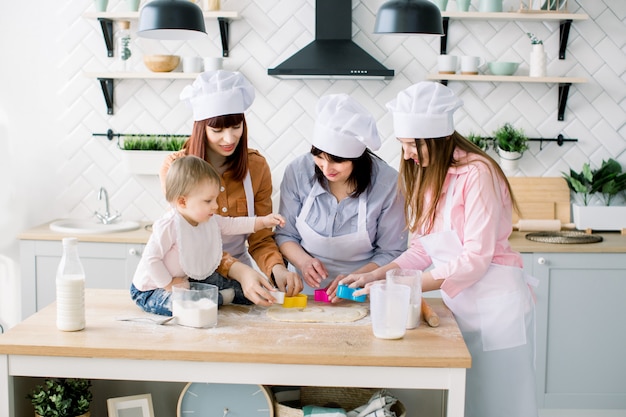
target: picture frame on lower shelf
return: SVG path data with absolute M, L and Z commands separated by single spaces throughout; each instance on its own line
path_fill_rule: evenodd
M 137 395 L 113 398 L 107 399 L 108 417 L 154 417 L 154 413 L 151 394 L 146 394 Z

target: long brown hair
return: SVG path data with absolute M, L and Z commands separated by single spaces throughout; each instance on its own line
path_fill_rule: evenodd
M 428 166 L 426 167 L 402 159 L 400 164 L 399 187 L 405 197 L 405 218 L 410 231 L 413 232 L 422 227 L 426 234 L 432 231 L 446 175 L 450 167 L 457 167 L 477 162 L 486 164 L 497 177 L 506 184 L 511 198 L 511 202 L 514 210 L 519 214 L 519 208 L 515 199 L 510 185 L 504 173 L 496 161 L 482 150 L 455 131 L 451 136 L 443 138 L 415 139 L 417 148 L 418 159 L 423 161 L 420 144 L 424 143 L 428 151 Z M 458 161 L 454 159 L 454 151 L 456 147 L 468 153 L 478 154 L 482 157 L 474 161 Z M 427 208 L 423 203 L 428 194 L 432 199 Z
M 232 177 L 235 181 L 243 181 L 248 170 L 248 149 L 247 126 L 244 113 L 236 114 L 222 115 L 194 122 L 191 135 L 185 143 L 183 147 L 187 155 L 194 155 L 207 160 L 206 154 L 208 147 L 208 138 L 206 132 L 206 126 L 216 129 L 220 129 L 232 127 L 243 123 L 243 132 L 238 144 L 233 154 L 227 157 L 225 162 L 226 170 Z

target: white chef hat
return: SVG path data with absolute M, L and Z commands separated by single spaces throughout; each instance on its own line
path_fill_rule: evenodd
M 463 101 L 457 97 L 451 89 L 437 82 L 420 82 L 409 87 L 399 93 L 395 99 L 385 105 L 392 112 L 395 136 L 402 138 L 439 138 L 451 135 L 454 131 L 453 113 L 463 105 Z
M 191 85 L 185 87 L 180 95 L 180 99 L 186 103 L 193 111 L 193 120 L 197 121 L 223 115 L 244 113 L 254 101 L 255 95 L 254 88 L 249 82 L 241 73 L 222 70 L 215 71 L 207 71 L 200 74 Z
M 317 115 L 312 143 L 317 148 L 329 154 L 343 158 L 357 158 L 361 156 L 368 146 L 371 150 L 379 150 L 381 142 L 378 133 L 375 120 L 371 114 L 353 98 L 346 94 L 332 94 L 320 98 L 317 105 Z

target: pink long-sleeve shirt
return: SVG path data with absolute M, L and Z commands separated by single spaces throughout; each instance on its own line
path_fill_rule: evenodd
M 511 249 L 508 239 L 512 231 L 512 202 L 506 185 L 498 179 L 489 166 L 479 161 L 482 157 L 457 149 L 454 154 L 455 159 L 460 161 L 471 160 L 470 164 L 459 167 L 451 167 L 447 174 L 432 233 L 443 231 L 443 211 L 450 181 L 453 176 L 457 177 L 452 200 L 451 221 L 452 230 L 456 232 L 462 245 L 462 253 L 456 258 L 443 265 L 436 266 L 430 271 L 434 279 L 444 279 L 441 288 L 448 296 L 453 297 L 479 280 L 485 274 L 491 263 L 522 268 L 522 259 L 520 254 Z M 400 268 L 426 270 L 433 262 L 420 242 L 424 230 L 419 230 L 411 236 L 409 248 L 394 261 Z

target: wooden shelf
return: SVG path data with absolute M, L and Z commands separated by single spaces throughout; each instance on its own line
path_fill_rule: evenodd
M 556 20 L 554 21 L 569 20 L 576 21 L 589 19 L 588 15 L 585 14 L 560 12 L 475 12 L 445 11 L 441 13 L 443 18 L 447 17 L 457 20 L 494 20 L 541 21 Z
M 170 72 L 83 72 L 83 75 L 88 78 L 124 79 L 168 79 L 172 80 L 179 79 L 194 79 L 200 74 L 198 73 Z
M 439 81 L 445 85 L 450 81 L 479 82 L 504 82 L 527 83 L 541 83 L 558 84 L 558 113 L 557 117 L 559 121 L 564 121 L 564 114 L 567 102 L 569 91 L 571 84 L 582 83 L 586 83 L 588 79 L 580 77 L 540 77 L 520 76 L 474 75 L 450 74 L 429 74 L 426 79 Z
M 85 18 L 94 19 L 98 19 L 102 18 L 114 20 L 137 20 L 139 17 L 139 12 L 132 12 L 129 11 L 125 12 L 87 12 L 82 15 Z M 203 14 L 205 19 L 214 18 L 221 18 L 238 19 L 239 17 L 238 12 L 234 11 L 221 11 L 204 11 Z
M 194 80 L 200 73 L 166 72 L 83 72 L 84 77 L 98 79 L 101 87 L 107 108 L 107 114 L 112 115 L 114 111 L 114 79 L 151 79 L 174 80 L 182 79 L 185 80 Z
M 431 74 L 427 75 L 427 80 L 467 81 L 470 82 L 506 82 L 529 83 L 567 83 L 571 84 L 576 83 L 586 83 L 588 79 L 580 77 L 534 77 L 518 75 L 507 76 L 491 75 L 473 75 L 451 74 Z

